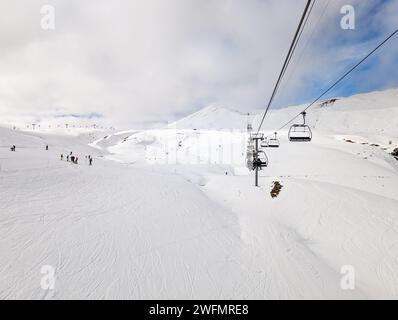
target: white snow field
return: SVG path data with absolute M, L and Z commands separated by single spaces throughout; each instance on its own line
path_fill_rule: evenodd
M 289 143 L 285 131 L 280 133 L 281 148 L 266 150 L 271 164 L 261 172 L 260 187 L 254 187 L 254 176 L 244 166 L 247 116 L 221 107 L 208 107 L 165 128 L 143 131 L 134 130 L 116 133 L 84 132 L 78 135 L 69 132 L 20 131 L 0 127 L 0 299 L 312 299 L 398 299 L 398 162 L 389 153 L 398 146 L 398 89 L 345 98 L 309 110 L 307 119 L 315 134 L 312 143 Z M 304 106 L 272 111 L 264 124 L 269 134 Z M 42 266 L 51 265 L 55 270 L 54 288 L 42 289 Z M 355 273 L 355 290 L 344 290 L 341 284 L 345 266 L 352 266 Z M 72 150 L 79 158 L 79 164 L 71 164 L 59 158 Z M 281 183 L 282 189 L 276 198 L 269 195 L 275 180 Z M 93 166 L 89 166 L 84 157 L 90 154 L 94 159 Z M 16 145 L 16 153 L 9 150 L 10 145 Z M 254 128 L 260 116 L 256 114 Z

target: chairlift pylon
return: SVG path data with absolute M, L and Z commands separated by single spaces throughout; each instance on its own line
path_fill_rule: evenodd
M 307 125 L 305 120 L 306 112 L 302 112 L 303 120 L 303 124 L 294 124 L 290 127 L 288 135 L 289 141 L 294 142 L 310 142 L 312 139 L 312 132 L 309 126 Z
M 261 150 L 258 150 L 258 141 L 262 141 L 261 145 L 262 145 L 265 138 L 263 133 L 258 133 L 254 134 L 251 134 L 249 138 L 247 149 L 247 167 L 252 171 L 257 169 L 260 170 L 263 168 L 268 166 L 268 158 L 265 152 Z

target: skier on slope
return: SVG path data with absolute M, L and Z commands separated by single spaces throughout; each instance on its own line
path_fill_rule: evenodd
M 63 155 L 62 153 L 60 159 L 61 157 L 61 161 L 63 161 Z

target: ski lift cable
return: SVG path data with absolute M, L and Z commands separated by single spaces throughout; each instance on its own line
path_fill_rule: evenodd
M 398 29 L 397 29 L 384 40 L 375 48 L 350 69 L 342 76 L 312 102 L 305 108 L 282 126 L 277 130 L 275 131 L 278 132 L 288 125 L 298 117 L 304 112 L 305 112 L 317 102 L 334 88 L 350 74 L 364 62 L 377 51 L 392 38 L 398 33 Z
M 285 60 L 272 94 L 268 103 L 257 132 L 257 136 L 258 135 L 268 111 L 272 103 L 277 91 L 283 76 L 290 62 L 291 56 L 293 55 L 295 48 L 296 50 L 297 43 L 300 33 L 303 28 L 304 23 L 308 21 L 306 19 L 310 6 L 315 0 L 308 0 L 298 26 L 295 33 L 294 37 Z
M 289 58 L 288 63 L 289 66 L 291 60 L 300 40 L 306 25 L 308 21 L 315 4 L 316 0 L 314 0 L 312 3 L 312 4 L 307 15 L 302 28 L 296 42 L 295 43 L 292 53 Z M 283 79 L 287 69 L 287 65 L 283 72 L 281 80 L 282 79 Z M 283 82 L 281 81 L 278 85 L 277 91 L 278 90 L 280 85 Z
M 322 20 L 330 4 L 331 0 L 328 0 L 323 8 L 321 13 L 318 19 L 315 23 L 310 34 L 307 39 L 306 43 L 301 51 L 299 56 L 292 70 L 283 87 L 282 91 L 286 88 L 287 88 L 293 75 L 297 69 L 297 66 L 301 64 L 300 63 L 308 46 L 312 39 L 315 33 L 315 30 L 317 30 L 317 27 Z
M 311 0 L 308 0 L 305 8 L 301 18 L 292 42 L 287 55 L 275 86 L 272 94 L 268 103 L 257 132 L 257 136 L 259 132 L 270 107 L 277 92 L 282 79 L 289 64 L 292 56 L 297 46 L 298 41 L 301 36 L 303 27 L 309 18 L 305 19 L 309 10 L 309 7 L 311 3 Z M 312 4 L 311 11 L 313 7 Z M 315 3 L 315 0 L 312 1 Z
M 293 48 L 292 53 L 291 53 L 286 66 L 283 71 L 281 78 L 281 80 L 277 85 L 277 87 L 274 95 L 272 98 L 273 101 L 275 97 L 276 97 L 281 84 L 282 84 L 283 76 L 284 78 L 287 69 L 290 64 L 291 60 L 296 49 L 300 40 L 306 25 L 313 9 L 316 0 L 314 0 L 312 3 L 312 4 L 307 15 L 302 28 L 301 29 L 297 39 L 295 43 Z M 266 111 L 265 117 L 268 112 L 271 106 L 271 104 L 270 104 Z

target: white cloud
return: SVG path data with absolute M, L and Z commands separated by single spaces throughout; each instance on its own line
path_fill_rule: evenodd
M 140 122 L 164 121 L 180 114 L 186 114 L 207 103 L 219 103 L 237 109 L 245 110 L 262 107 L 269 95 L 283 61 L 306 1 L 253 0 L 249 1 L 231 0 L 115 0 L 66 0 L 60 1 L 16 0 L 0 2 L 0 116 L 11 118 L 15 116 L 28 115 L 44 118 L 57 114 L 88 114 L 93 112 L 103 114 L 108 121 L 124 126 L 130 126 Z M 327 74 L 327 69 L 323 67 L 325 57 L 322 51 L 325 45 L 318 47 L 312 44 L 308 47 L 316 53 L 309 61 L 304 58 L 303 68 L 299 68 L 288 88 L 296 94 L 303 89 L 302 80 L 314 76 L 313 72 L 307 73 L 305 66 L 311 64 L 318 66 Z M 55 5 L 56 13 L 56 29 L 52 31 L 40 30 L 40 9 L 43 4 Z M 334 23 L 333 19 L 340 11 L 335 5 L 323 22 Z M 321 30 L 315 30 L 316 38 Z

